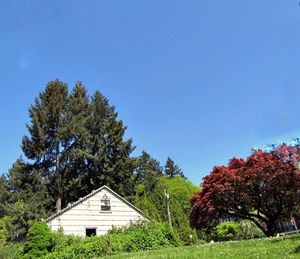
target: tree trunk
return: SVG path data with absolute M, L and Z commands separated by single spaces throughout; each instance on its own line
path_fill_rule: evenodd
M 264 232 L 267 237 L 271 237 L 276 235 L 277 233 L 277 229 L 275 221 L 271 220 L 273 221 L 270 221 L 268 222 L 266 231 Z
M 59 194 L 59 196 L 56 200 L 56 212 L 57 212 L 61 211 L 61 197 Z

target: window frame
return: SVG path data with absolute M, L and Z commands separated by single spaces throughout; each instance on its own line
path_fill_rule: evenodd
M 102 198 L 101 196 L 100 203 L 100 213 L 111 213 L 112 210 L 111 205 L 111 199 L 107 197 L 106 193 Z M 108 210 L 103 209 L 104 206 L 105 208 L 105 206 L 109 208 Z M 105 205 L 105 202 L 109 202 L 109 205 Z

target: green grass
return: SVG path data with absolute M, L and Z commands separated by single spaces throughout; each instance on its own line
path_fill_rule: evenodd
M 265 259 L 269 258 L 272 259 L 281 258 L 279 259 L 288 258 L 300 258 L 300 235 L 293 235 L 284 237 L 265 238 L 253 240 L 235 241 L 191 246 L 187 247 L 183 247 L 163 249 L 158 250 L 134 253 L 130 253 L 112 256 L 107 258 L 115 259 L 120 258 L 132 259 L 169 258 L 181 259 L 200 258 L 210 259 L 215 258 L 225 259 L 226 258 L 246 258 Z

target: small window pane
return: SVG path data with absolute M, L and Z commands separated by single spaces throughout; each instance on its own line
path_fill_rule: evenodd
M 109 211 L 111 210 L 110 201 L 109 199 L 102 199 L 101 202 L 101 211 Z

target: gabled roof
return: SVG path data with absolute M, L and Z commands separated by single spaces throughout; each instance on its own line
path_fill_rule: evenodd
M 77 202 L 72 203 L 65 208 L 58 212 L 57 212 L 51 216 L 44 220 L 47 222 L 48 222 L 53 219 L 67 211 L 84 201 L 101 191 L 105 189 L 107 190 L 123 201 L 125 203 L 146 218 L 148 218 L 141 210 L 137 208 L 132 204 L 115 192 L 108 187 L 108 186 L 105 185 L 93 191 L 89 194 L 83 197 L 76 201 Z

